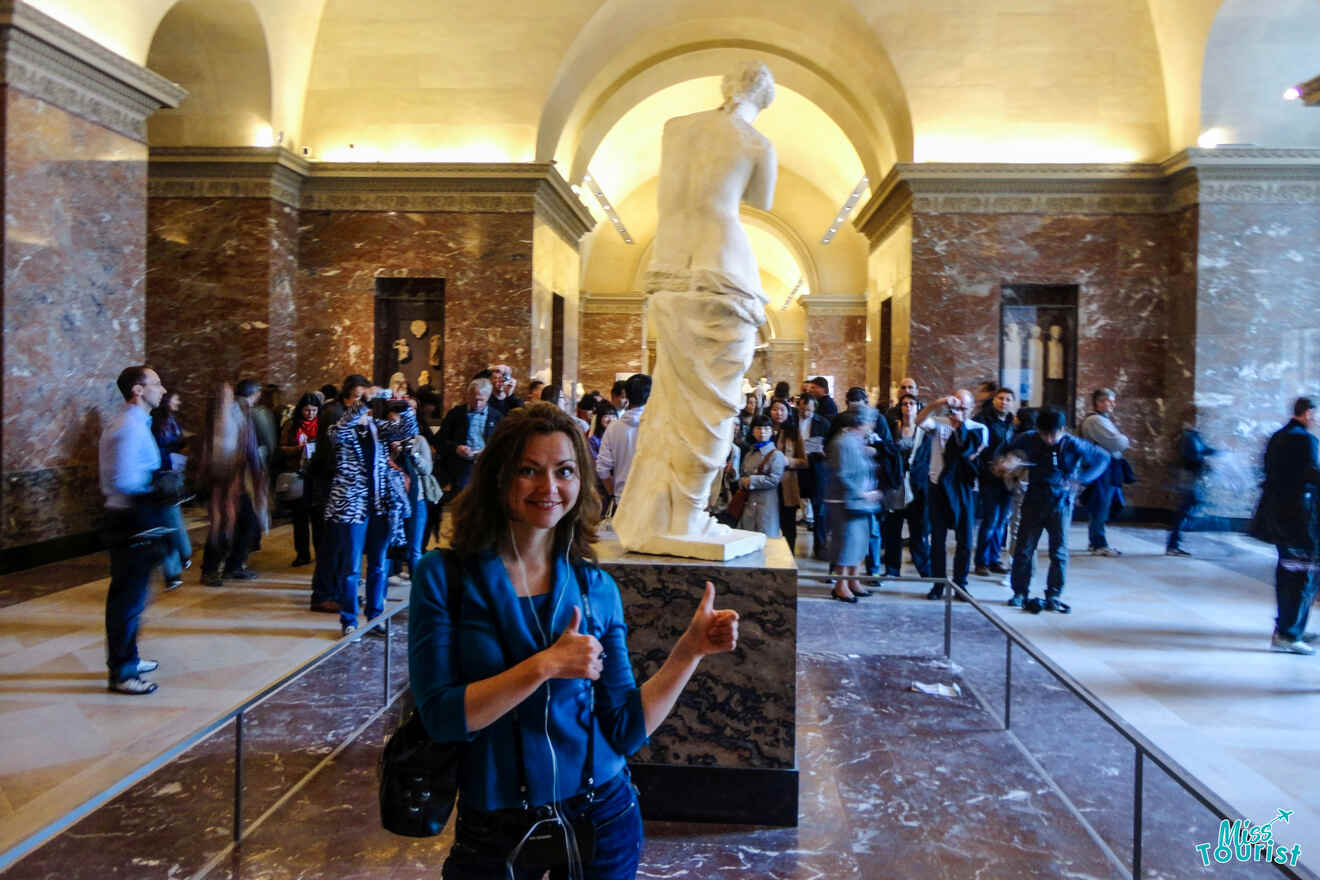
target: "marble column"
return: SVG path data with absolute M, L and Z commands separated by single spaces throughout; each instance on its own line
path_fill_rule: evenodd
M 801 299 L 806 313 L 807 341 L 805 378 L 820 375 L 834 378 L 830 393 L 841 411 L 846 408 L 845 393 L 850 386 L 865 386 L 866 372 L 866 351 L 867 303 L 864 295 L 813 293 Z
M 642 358 L 644 339 L 643 294 L 585 294 L 583 302 L 580 353 L 580 379 L 586 390 L 599 390 L 607 396 L 616 374 L 642 372 L 645 368 Z
M 294 385 L 296 369 L 294 286 L 297 272 L 297 205 L 306 163 L 283 150 L 258 148 L 156 148 L 150 154 L 147 259 L 147 355 L 168 386 L 183 395 L 183 424 L 197 431 L 203 423 L 207 400 L 221 383 L 249 377 L 279 386 L 286 402 L 305 390 Z
M 0 548 L 8 564 L 29 564 L 48 551 L 85 545 L 101 514 L 96 445 L 102 428 L 123 403 L 114 383 L 119 371 L 144 359 L 145 212 L 147 172 L 146 117 L 161 106 L 176 106 L 186 93 L 173 84 L 102 47 L 22 3 L 7 3 L 0 24 L 4 75 L 2 128 L 5 232 L 3 296 L 3 482 L 0 486 Z
M 1184 375 L 1191 374 L 1199 426 L 1208 443 L 1223 450 L 1213 462 L 1204 514 L 1241 522 L 1250 516 L 1259 493 L 1263 449 L 1268 436 L 1290 418 L 1293 399 L 1303 395 L 1320 398 L 1320 149 L 1222 148 L 1213 150 L 1191 149 L 1176 160 L 1185 183 L 1184 200 L 1194 200 L 1195 270 L 1193 300 L 1178 311 L 1178 349 Z

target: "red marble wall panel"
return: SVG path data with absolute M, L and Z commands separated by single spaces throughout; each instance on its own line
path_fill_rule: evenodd
M 800 344 L 791 348 L 772 346 L 766 353 L 766 375 L 770 380 L 772 386 L 779 381 L 786 381 L 790 384 L 793 394 L 797 394 L 802 381 L 806 376 L 805 363 L 805 353 Z
M 913 267 L 908 371 L 923 388 L 938 392 L 966 386 L 999 372 L 999 309 L 1003 283 L 1075 284 L 1079 286 L 1076 416 L 1089 410 L 1089 391 L 1100 386 L 1114 388 L 1119 398 L 1117 421 L 1133 442 L 1130 458 L 1141 482 L 1129 493 L 1132 505 L 1168 506 L 1167 482 L 1170 445 L 1165 387 L 1168 348 L 1170 268 L 1184 259 L 1175 247 L 1171 221 L 1167 215 L 1070 216 L 921 214 L 913 218 Z
M 641 371 L 642 314 L 640 310 L 633 314 L 583 314 L 579 353 L 580 361 L 580 380 L 587 391 L 598 390 L 608 394 L 616 373 L 632 373 Z
M 807 324 L 807 336 L 808 344 L 806 370 L 806 377 L 819 375 L 833 376 L 834 385 L 829 389 L 840 410 L 846 409 L 845 394 L 850 386 L 865 386 L 866 352 L 866 315 L 853 316 L 812 314 L 808 305 Z
M 1194 341 L 1195 349 L 1195 390 L 1200 429 L 1208 442 L 1223 452 L 1212 461 L 1206 512 L 1215 516 L 1249 518 L 1259 493 L 1264 443 L 1290 416 L 1293 399 L 1320 394 L 1320 231 L 1320 212 L 1315 204 L 1201 204 L 1199 214 Z
M 146 146 L 9 87 L 4 87 L 3 145 L 5 234 L 3 300 L 3 427 L 0 442 L 4 474 L 0 546 L 17 546 L 87 531 L 95 525 L 102 507 L 97 478 L 97 442 L 103 425 L 123 403 L 113 383 L 121 368 L 143 360 Z
M 202 424 L 207 401 L 219 384 L 249 377 L 282 385 L 292 380 L 292 255 L 289 243 L 297 222 L 291 208 L 267 199 L 207 199 L 153 198 L 148 201 L 147 354 L 168 387 L 182 393 L 184 424 L 196 431 Z M 282 293 L 278 305 L 274 290 L 277 265 Z
M 469 376 L 496 361 L 509 364 L 524 389 L 531 363 L 532 213 L 431 213 L 343 211 L 303 211 L 298 240 L 299 279 L 297 286 L 297 388 L 315 388 L 327 382 L 338 384 L 349 372 L 370 375 L 373 363 L 375 278 L 380 277 L 439 277 L 445 279 L 444 385 L 446 407 L 459 402 Z

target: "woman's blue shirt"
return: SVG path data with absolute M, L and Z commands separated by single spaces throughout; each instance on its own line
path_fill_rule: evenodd
M 548 647 L 529 616 L 528 599 L 518 597 L 499 555 L 491 551 L 455 560 L 460 584 L 449 585 L 442 551 L 434 551 L 423 558 L 413 578 L 409 622 L 409 660 L 412 691 L 424 724 L 431 737 L 440 742 L 469 741 L 468 759 L 460 772 L 460 795 L 470 807 L 485 810 L 543 804 L 573 796 L 582 790 L 589 735 L 594 738 L 592 778 L 596 786 L 612 778 L 647 739 L 641 699 L 630 665 L 621 597 L 613 578 L 591 565 L 582 566 L 590 604 L 590 632 L 600 641 L 605 655 L 603 672 L 597 683 L 584 679 L 554 679 L 539 688 L 519 706 L 479 732 L 468 731 L 463 700 L 467 684 L 492 677 Z M 551 645 L 572 621 L 573 609 L 583 607 L 578 578 L 567 558 L 554 561 L 548 610 L 540 617 Z M 527 796 L 519 793 L 514 713 L 526 767 Z M 451 621 L 448 591 L 456 585 L 462 592 L 458 623 Z M 588 632 L 587 615 L 584 610 L 580 632 Z M 590 711 L 590 697 L 594 689 L 595 714 Z M 505 657 L 501 637 L 511 656 Z

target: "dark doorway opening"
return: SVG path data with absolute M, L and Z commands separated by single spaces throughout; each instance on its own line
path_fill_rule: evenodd
M 562 295 L 553 292 L 552 296 L 551 373 L 550 384 L 562 389 L 563 385 L 564 361 L 564 329 L 565 301 Z
M 377 278 L 374 315 L 375 328 L 374 339 L 373 382 L 383 387 L 393 373 L 402 372 L 413 392 L 429 384 L 439 394 L 444 395 L 444 330 L 445 278 Z
M 892 325 L 892 297 L 882 302 L 880 312 L 879 345 L 878 361 L 879 367 L 877 404 L 884 408 L 884 400 L 890 395 L 893 384 L 892 368 L 893 352 Z

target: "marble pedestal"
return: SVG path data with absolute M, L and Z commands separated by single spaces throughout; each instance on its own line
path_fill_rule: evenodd
M 716 586 L 717 608 L 732 608 L 740 612 L 740 645 L 734 653 L 705 659 L 666 721 L 629 763 L 640 793 L 643 812 L 648 819 L 790 826 L 797 824 L 798 778 L 795 743 L 797 568 L 784 538 L 770 539 L 763 550 L 726 563 L 625 553 L 617 539 L 606 531 L 597 547 L 602 568 L 618 582 L 629 629 L 629 646 L 635 674 L 641 682 L 655 673 L 689 622 L 708 579 Z

